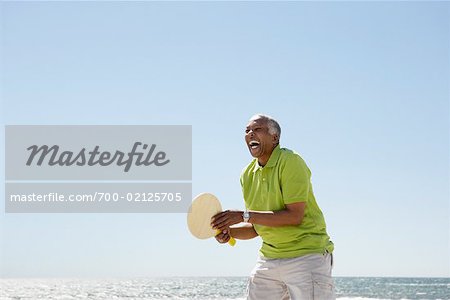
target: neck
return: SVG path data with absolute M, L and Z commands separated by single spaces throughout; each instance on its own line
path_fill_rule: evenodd
M 270 158 L 271 154 L 272 154 L 274 149 L 276 148 L 278 144 L 277 144 L 271 149 L 270 153 L 267 154 L 258 158 L 258 164 L 263 167 L 265 166 Z
M 260 157 L 258 160 L 258 164 L 262 167 L 264 167 L 266 164 L 268 160 L 269 159 L 263 159 L 263 161 Z

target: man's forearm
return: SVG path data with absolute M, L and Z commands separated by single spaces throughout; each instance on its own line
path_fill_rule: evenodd
M 249 223 L 273 227 L 288 226 L 293 226 L 301 224 L 304 214 L 306 203 L 304 202 L 297 202 L 285 205 L 285 209 L 278 211 L 250 211 Z M 214 228 L 222 231 L 227 229 L 231 226 L 239 223 L 243 221 L 243 211 L 224 211 L 214 216 L 211 221 L 211 224 Z
M 236 239 L 246 240 L 251 239 L 257 236 L 259 236 L 258 235 L 255 230 L 251 224 L 244 224 L 244 225 L 237 227 L 231 227 L 230 230 L 230 236 L 231 236 Z
M 298 225 L 302 223 L 303 214 L 299 214 L 298 212 L 291 211 L 284 209 L 286 210 L 274 211 L 269 211 L 261 212 L 251 211 L 250 216 L 249 223 L 273 227 L 285 226 L 294 225 Z

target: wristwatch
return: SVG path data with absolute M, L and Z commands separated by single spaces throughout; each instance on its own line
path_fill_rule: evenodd
M 249 221 L 250 217 L 250 215 L 249 210 L 248 212 L 247 210 L 243 212 L 243 221 L 247 223 Z

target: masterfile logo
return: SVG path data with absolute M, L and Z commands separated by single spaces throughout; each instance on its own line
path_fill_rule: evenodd
M 37 126 L 23 125 L 5 125 L 6 152 L 5 212 L 18 212 L 184 212 L 191 200 L 192 158 L 192 126 L 172 125 L 164 126 L 156 125 L 134 126 L 103 125 L 99 126 L 77 125 L 41 125 Z
M 54 126 L 46 125 L 33 126 L 27 125 L 7 125 L 5 129 L 6 145 L 6 180 L 191 180 L 192 168 L 192 137 L 191 126 L 183 125 L 147 125 L 143 126 L 133 125 L 103 125 L 99 126 L 79 125 L 58 125 Z
M 73 165 L 82 166 L 86 165 L 91 166 L 98 164 L 102 166 L 107 166 L 115 163 L 119 166 L 124 166 L 124 172 L 128 172 L 133 164 L 134 157 L 136 157 L 135 165 L 138 166 L 142 165 L 149 166 L 153 164 L 156 166 L 162 166 L 170 162 L 170 160 L 166 159 L 166 152 L 160 151 L 153 155 L 157 144 L 152 144 L 150 147 L 146 144 L 135 142 L 131 151 L 126 153 L 116 150 L 113 155 L 110 151 L 99 152 L 100 146 L 97 145 L 92 151 L 87 151 L 86 148 L 82 148 L 77 154 L 71 151 L 60 151 L 60 147 L 56 145 L 51 146 L 45 145 L 39 146 L 34 144 L 26 149 L 30 151 L 30 156 L 26 163 L 27 166 L 32 165 L 36 157 L 36 165 L 41 166 L 46 159 L 49 166 L 59 165 L 60 166 L 71 166 Z M 143 152 L 138 151 L 138 147 L 142 147 Z

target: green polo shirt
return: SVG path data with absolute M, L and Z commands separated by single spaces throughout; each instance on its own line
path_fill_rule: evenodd
M 306 202 L 303 220 L 300 225 L 272 227 L 254 224 L 254 228 L 263 241 L 260 253 L 263 257 L 274 258 L 290 258 L 315 253 L 323 253 L 327 250 L 332 253 L 334 247 L 326 231 L 326 226 L 322 212 L 318 206 L 314 196 L 310 179 L 311 173 L 303 159 L 296 153 L 288 149 L 282 148 L 278 145 L 273 151 L 267 164 L 263 167 L 259 166 L 257 159 L 253 160 L 243 171 L 240 179 L 245 203 L 248 210 L 259 211 L 274 211 L 283 210 L 286 204 L 301 202 Z

